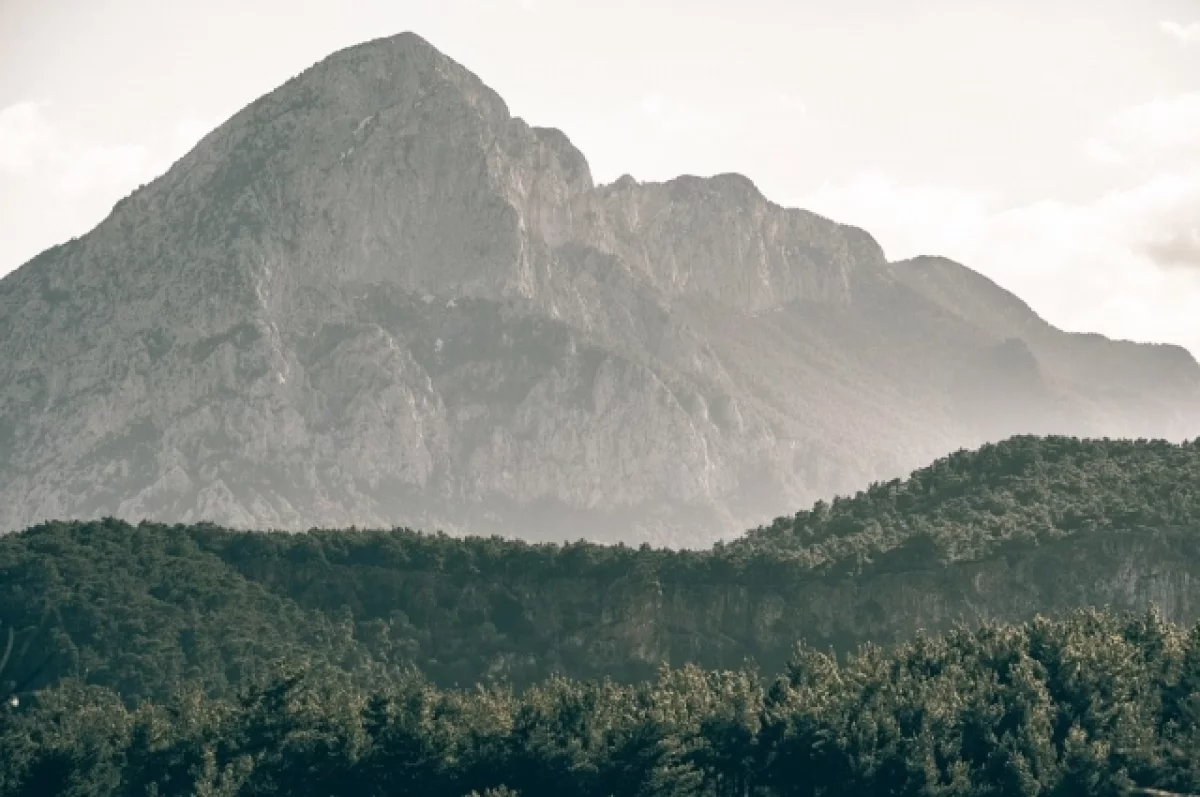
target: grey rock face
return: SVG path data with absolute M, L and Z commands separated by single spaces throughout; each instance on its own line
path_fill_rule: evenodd
M 703 544 L 821 497 L 903 472 L 951 449 L 1022 431 L 1180 437 L 1200 433 L 1200 369 L 1185 351 L 1061 333 L 1010 295 L 960 265 L 934 259 L 889 265 L 870 235 L 809 213 L 773 205 L 740 175 L 595 186 L 583 155 L 558 131 L 527 126 L 475 76 L 410 33 L 340 51 L 249 106 L 207 137 L 165 175 L 122 201 L 95 231 L 42 254 L 0 282 L 0 529 L 16 529 L 43 519 L 111 515 L 256 527 L 403 525 L 543 538 L 650 539 L 672 545 Z

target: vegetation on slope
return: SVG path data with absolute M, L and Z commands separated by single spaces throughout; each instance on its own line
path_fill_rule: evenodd
M 392 531 L 317 531 L 295 535 L 115 521 L 46 524 L 0 539 L 0 695 L 19 702 L 0 711 L 0 795 L 488 794 L 675 795 L 1118 795 L 1136 786 L 1200 791 L 1200 628 L 1182 631 L 1151 614 L 1122 616 L 1087 610 L 1067 618 L 918 636 L 890 651 L 870 644 L 844 659 L 817 651 L 837 637 L 845 653 L 863 633 L 831 636 L 844 590 L 880 590 L 881 612 L 903 613 L 892 599 L 938 583 L 951 604 L 962 580 L 1022 558 L 1035 564 L 1014 593 L 1059 590 L 1058 608 L 1087 602 L 1061 584 L 1082 581 L 1077 551 L 1100 549 L 1103 566 L 1121 567 L 1119 540 L 1155 540 L 1162 566 L 1200 567 L 1200 444 L 1020 438 L 947 458 L 909 478 L 820 506 L 707 552 L 544 544 Z M 770 628 L 743 609 L 756 599 L 769 608 Z M 784 667 L 779 651 L 797 638 L 809 638 Z
M 1163 441 L 1081 440 L 1076 438 L 1024 436 L 953 454 L 913 473 L 908 479 L 875 484 L 852 497 L 840 497 L 753 531 L 729 547 L 740 550 L 770 551 L 815 568 L 867 562 L 882 553 L 907 545 L 945 562 L 981 559 L 1010 542 L 1036 542 L 1105 529 L 1157 528 L 1192 525 L 1200 521 L 1200 439 L 1178 445 Z
M 797 636 L 846 651 L 859 642 L 899 640 L 925 622 L 896 602 L 915 591 L 931 600 L 944 628 L 968 593 L 979 572 L 936 564 L 1004 553 L 1005 587 L 1023 601 L 980 608 L 981 615 L 1013 619 L 1098 601 L 1081 586 L 1088 556 L 1099 580 L 1122 565 L 1111 541 L 1152 540 L 1164 562 L 1200 564 L 1200 445 L 1020 438 L 940 461 L 910 478 L 816 508 L 705 553 L 580 544 L 556 545 L 392 531 L 315 531 L 299 535 L 234 532 L 211 526 L 129 525 L 120 521 L 51 523 L 0 539 L 0 647 L 11 629 L 15 642 L 0 688 L 27 693 L 67 677 L 114 690 L 126 700 L 164 699 L 178 682 L 193 683 L 213 697 L 227 697 L 273 662 L 305 660 L 351 673 L 414 666 L 443 687 L 500 678 L 523 686 L 556 673 L 629 682 L 650 677 L 661 662 L 731 668 L 748 659 L 778 669 Z M 1190 623 L 1195 613 L 1182 601 L 1171 616 Z M 1097 547 L 1060 538 L 1090 533 Z M 1022 576 L 1008 564 L 1027 562 Z M 1076 568 L 1064 587 L 1063 568 Z
M 182 685 L 169 699 L 128 709 L 111 690 L 66 682 L 0 719 L 0 796 L 64 794 L 92 797 L 159 794 L 252 795 L 522 795 L 763 797 L 864 795 L 1105 797 L 1133 793 L 1134 787 L 1200 791 L 1200 627 L 1187 632 L 1162 623 L 1154 613 L 1121 617 L 1086 611 L 1062 621 L 1044 620 L 918 638 L 889 652 L 869 645 L 844 661 L 800 645 L 785 673 L 774 681 L 752 670 L 662 669 L 654 679 L 631 685 L 552 678 L 518 694 L 503 686 L 444 691 L 413 675 L 364 689 L 329 669 L 282 673 L 231 700 L 207 698 Z
M 253 582 L 236 577 L 224 563 L 201 550 L 190 536 L 147 525 L 135 527 L 115 521 L 83 524 L 49 524 L 0 539 L 0 632 L 14 641 L 4 672 L 0 672 L 0 692 L 29 692 L 68 676 L 116 691 L 130 699 L 167 695 L 181 682 L 191 683 L 213 694 L 230 694 L 236 685 L 265 672 L 272 662 L 282 660 L 323 662 L 338 666 L 366 658 L 349 630 L 335 621 L 336 613 L 309 612 Z

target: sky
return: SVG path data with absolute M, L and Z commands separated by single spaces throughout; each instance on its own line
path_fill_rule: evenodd
M 744 173 L 771 199 L 870 230 L 892 260 L 930 253 L 955 258 L 1018 294 L 1048 320 L 1065 329 L 1185 345 L 1200 357 L 1200 0 L 588 0 L 17 0 L 0 0 L 0 275 L 49 247 L 90 230 L 131 190 L 155 177 L 237 110 L 335 50 L 369 39 L 412 30 L 483 78 L 530 124 L 559 127 L 584 151 L 600 183 L 628 173 L 645 182 L 689 174 Z

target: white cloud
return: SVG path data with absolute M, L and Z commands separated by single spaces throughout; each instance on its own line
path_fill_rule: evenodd
M 4 245 L 0 252 L 0 276 L 48 247 L 87 231 L 106 216 L 115 202 L 141 184 L 152 180 L 196 143 L 210 126 L 195 117 L 182 118 L 174 128 L 149 137 L 144 144 L 109 144 L 92 141 L 70 130 L 55 117 L 52 106 L 47 102 L 24 101 L 0 110 L 0 232 Z
M 881 174 L 863 174 L 841 186 L 826 186 L 794 203 L 840 221 L 860 225 L 876 236 L 892 260 L 923 254 L 943 254 L 985 274 L 1020 296 L 1053 323 L 1074 331 L 1097 331 L 1115 337 L 1180 343 L 1200 354 L 1200 168 L 1180 173 L 1165 173 L 1129 188 L 1111 192 L 1089 203 L 1072 204 L 1047 200 L 1016 207 L 1001 207 L 998 196 L 947 186 L 903 185 Z
M 144 175 L 150 163 L 150 153 L 145 147 L 136 145 L 106 146 L 93 144 L 65 135 L 51 120 L 46 111 L 46 104 L 26 101 L 0 110 L 0 170 L 18 177 L 38 176 L 41 180 L 48 178 L 70 196 L 77 196 L 99 185 L 123 184 Z
M 783 112 L 795 112 L 801 115 L 807 114 L 808 110 L 806 105 L 802 99 L 789 92 L 780 91 L 776 93 L 774 99 L 774 104 L 776 109 Z
M 1128 164 L 1128 159 L 1117 147 L 1101 138 L 1093 138 L 1086 140 L 1084 147 L 1084 155 L 1093 160 L 1108 165 L 1124 166 Z
M 749 87 L 715 97 L 670 90 L 670 86 L 648 81 L 636 93 L 610 105 L 598 103 L 578 109 L 574 114 L 557 114 L 551 123 L 569 132 L 574 143 L 587 155 L 594 179 L 604 183 L 627 173 L 641 180 L 670 180 L 682 174 L 701 175 L 734 172 L 762 175 L 763 152 L 806 123 L 809 110 L 799 93 L 784 83 Z
M 35 103 L 27 101 L 0 110 L 0 171 L 22 176 L 33 173 L 39 163 L 46 155 L 47 143 L 43 135 L 45 131 L 39 106 Z
M 1085 143 L 1085 152 L 1094 159 L 1106 163 L 1145 168 L 1160 168 L 1164 166 L 1175 166 L 1180 163 L 1200 161 L 1200 91 L 1160 98 L 1121 110 L 1110 117 L 1100 132 Z
M 1152 100 L 1114 112 L 1083 146 L 1083 151 L 1097 163 L 1121 166 L 1125 185 L 1087 201 L 1068 203 L 1050 199 L 1014 206 L 996 194 L 951 185 L 903 184 L 883 173 L 865 172 L 837 185 L 825 185 L 792 203 L 871 231 L 893 261 L 927 253 L 948 256 L 984 273 L 1023 298 L 1050 321 L 1073 331 L 1097 331 L 1116 337 L 1182 343 L 1200 357 L 1200 91 Z
M 696 108 L 671 97 L 656 92 L 652 92 L 643 96 L 638 105 L 638 112 L 649 131 L 660 139 L 674 138 L 681 135 L 727 135 L 735 130 L 736 125 L 726 118 L 715 114 L 702 112 Z
M 924 253 L 931 253 L 960 248 L 979 238 L 988 219 L 990 206 L 999 198 L 994 194 L 970 191 L 954 187 L 925 184 L 902 185 L 889 176 L 877 171 L 866 171 L 841 185 L 825 184 L 796 203 L 830 218 L 860 225 L 879 237 L 891 259 L 901 259 Z
M 1183 43 L 1187 43 L 1200 41 L 1200 22 L 1187 24 L 1183 24 L 1173 21 L 1165 20 L 1160 22 L 1160 27 L 1164 32 Z
M 650 93 L 643 97 L 639 106 L 643 114 L 647 116 L 660 116 L 662 112 L 663 98 L 658 93 Z

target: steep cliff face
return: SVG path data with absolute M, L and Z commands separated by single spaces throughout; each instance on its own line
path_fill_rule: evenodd
M 671 544 L 702 544 L 824 495 L 897 474 L 951 448 L 1022 430 L 1183 436 L 1198 429 L 1200 370 L 1186 354 L 1091 339 L 1067 348 L 1046 324 L 1004 330 L 926 288 L 889 266 L 871 236 L 803 211 L 779 208 L 738 175 L 595 186 L 583 156 L 560 131 L 526 126 L 478 78 L 410 33 L 336 53 L 235 115 L 156 181 L 124 199 L 92 233 L 46 252 L 0 282 L 0 529 L 16 529 L 45 518 L 114 515 L 180 521 L 208 519 L 244 528 L 407 524 L 541 537 L 648 538 Z M 1116 361 L 1148 382 L 1113 381 Z
M 774 668 L 782 666 L 796 638 L 846 651 L 862 643 L 888 644 L 911 638 L 918 630 L 944 631 L 959 623 L 1026 621 L 1038 614 L 1055 614 L 1086 606 L 1107 607 L 1117 611 L 1143 611 L 1155 604 L 1170 621 L 1187 626 L 1200 620 L 1200 583 L 1194 575 L 1200 552 L 1196 529 L 1181 530 L 1123 530 L 1032 547 L 1014 546 L 1004 555 L 948 567 L 882 564 L 856 576 L 819 578 L 807 583 L 771 585 L 748 584 L 730 589 L 705 592 L 703 587 L 684 584 L 663 585 L 657 604 L 664 618 L 656 624 L 630 627 L 626 633 L 641 634 L 641 647 L 654 659 L 686 660 L 715 653 L 696 649 L 695 640 L 712 637 L 717 630 L 732 643 L 718 654 L 722 663 L 730 666 L 749 655 Z
M 1188 626 L 1200 620 L 1200 582 L 1195 575 L 1200 553 L 1196 529 L 1123 530 L 1036 547 L 1013 547 L 1004 555 L 951 566 L 883 563 L 871 571 L 847 576 L 816 576 L 780 584 L 767 578 L 688 580 L 635 572 L 616 577 L 517 582 L 482 597 L 482 606 L 513 600 L 511 612 L 519 612 L 521 628 L 539 629 L 523 637 L 524 656 L 493 655 L 480 664 L 491 673 L 534 679 L 558 668 L 582 677 L 644 678 L 662 663 L 695 662 L 707 667 L 735 667 L 752 658 L 768 672 L 782 671 L 797 640 L 846 653 L 865 643 L 886 645 L 910 639 L 919 631 L 945 631 L 959 624 L 1022 621 L 1088 606 L 1139 612 L 1157 607 L 1170 622 Z
M 844 306 L 852 300 L 851 277 L 859 271 L 879 272 L 886 261 L 879 245 L 859 229 L 842 226 L 805 211 L 782 208 L 767 201 L 745 176 L 724 173 L 708 179 L 686 176 L 661 184 L 640 184 L 628 177 L 580 196 L 575 203 L 573 237 L 595 248 L 612 253 L 641 274 L 662 295 L 670 299 L 700 296 L 713 299 L 737 313 L 756 313 L 804 300 Z

